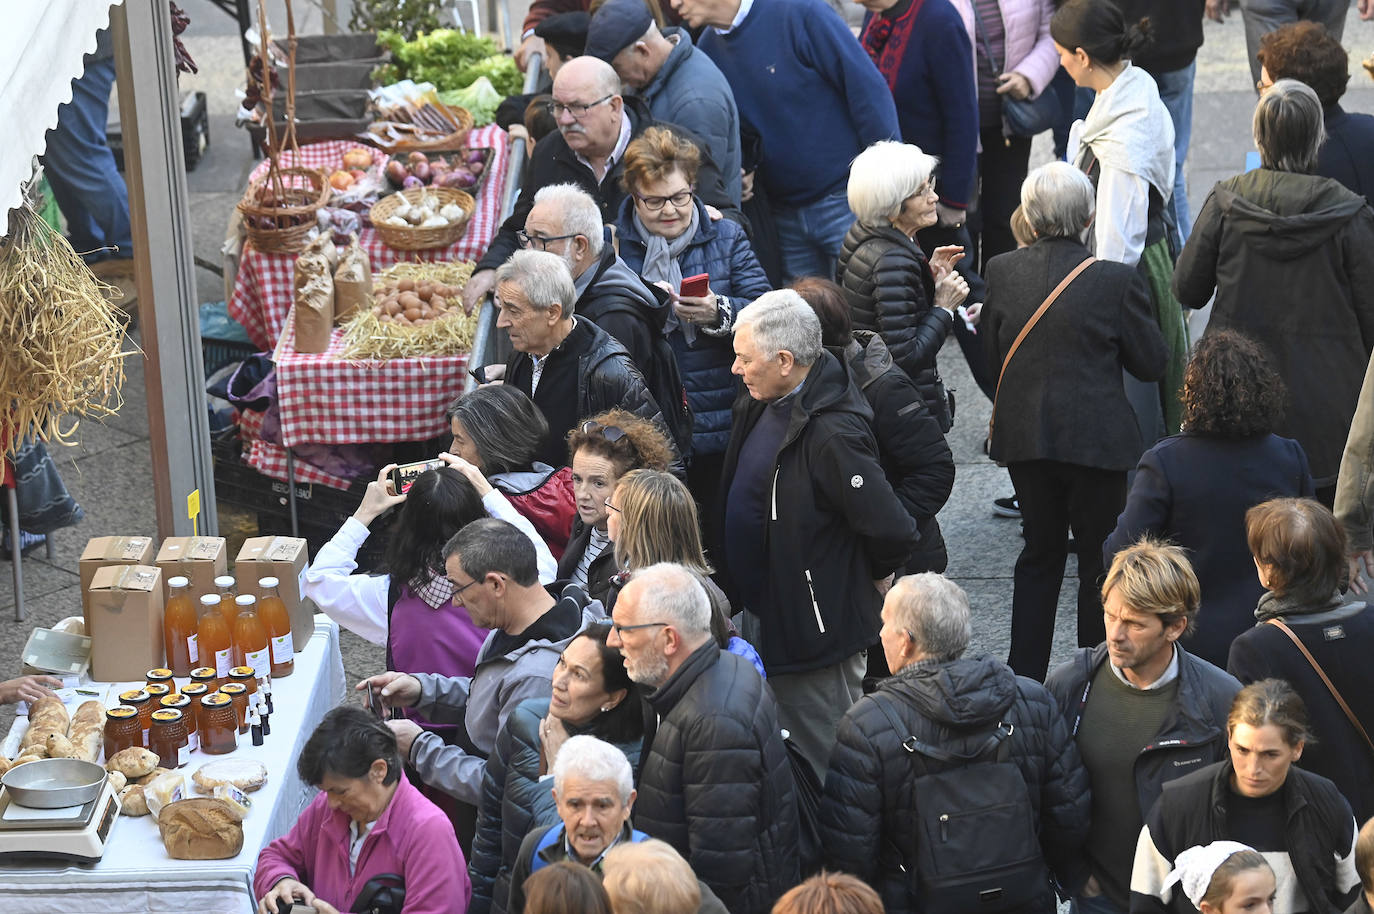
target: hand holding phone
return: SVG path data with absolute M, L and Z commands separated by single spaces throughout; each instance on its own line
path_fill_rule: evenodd
M 405 495 L 419 476 L 426 472 L 446 466 L 444 461 L 437 459 L 431 459 L 397 466 L 391 469 L 389 477 L 391 485 L 391 490 L 394 494 Z
M 678 294 L 683 297 L 701 297 L 707 295 L 709 291 L 709 274 L 704 273 L 686 277 L 682 280 Z

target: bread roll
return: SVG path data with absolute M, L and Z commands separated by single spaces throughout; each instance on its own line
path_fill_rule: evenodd
M 71 743 L 75 753 L 72 757 L 91 762 L 97 762 L 102 751 L 104 720 L 104 707 L 100 701 L 92 700 L 82 704 L 73 715 L 67 736 Z
M 119 798 L 121 805 L 121 814 L 133 817 L 139 817 L 149 815 L 149 810 L 143 788 L 137 785 L 130 784 L 124 787 L 119 793 Z
M 230 758 L 209 762 L 201 766 L 192 777 L 197 790 L 202 793 L 211 794 L 217 786 L 224 785 L 232 786 L 246 792 L 257 790 L 266 783 L 268 771 L 262 763 L 255 760 Z
M 141 747 L 129 747 L 119 752 L 111 759 L 107 760 L 105 767 L 107 771 L 119 771 L 131 780 L 140 778 L 152 772 L 157 766 L 159 758 L 157 754 Z
M 55 734 L 65 736 L 68 731 L 70 719 L 65 707 L 60 699 L 48 696 L 40 699 L 29 707 L 29 728 L 21 742 L 21 750 L 36 746 L 44 746 L 49 736 Z
M 125 775 L 120 772 L 108 772 L 107 778 L 112 790 L 117 794 L 123 791 L 128 782 Z
M 14 762 L 10 759 L 6 757 L 0 756 L 0 776 L 2 776 L 13 766 Z
M 37 744 L 21 749 L 20 755 L 16 758 L 16 762 L 21 758 L 27 761 L 46 758 L 47 754 L 46 742 Z
M 169 773 L 170 770 L 162 767 L 156 767 L 146 775 L 137 778 L 133 781 L 140 786 L 147 786 L 165 774 Z
M 162 809 L 158 824 L 165 847 L 169 856 L 175 859 L 202 860 L 232 858 L 242 850 L 244 838 L 241 821 L 230 805 L 219 799 L 197 797 L 173 802 Z
M 71 759 L 76 757 L 71 741 L 63 734 L 50 734 L 47 739 L 46 744 L 48 758 L 55 759 Z

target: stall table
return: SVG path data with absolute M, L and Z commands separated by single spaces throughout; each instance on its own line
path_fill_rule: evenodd
M 298 777 L 295 763 L 307 739 L 326 713 L 343 700 L 345 688 L 337 625 L 323 615 L 316 615 L 314 636 L 297 656 L 292 675 L 272 682 L 275 713 L 270 717 L 271 733 L 260 748 L 251 745 L 249 733 L 240 735 L 238 749 L 230 755 L 211 756 L 194 750 L 183 769 L 189 776 L 204 762 L 228 757 L 260 760 L 268 769 L 268 783 L 250 795 L 252 806 L 244 824 L 244 847 L 234 859 L 204 861 L 174 860 L 167 856 L 153 817 L 118 817 L 101 860 L 91 865 L 64 864 L 57 861 L 0 861 L 0 910 L 40 914 L 66 914 L 73 911 L 128 912 L 252 912 L 257 908 L 252 886 L 258 852 L 291 827 L 316 792 Z M 13 757 L 28 726 L 27 718 L 17 718 L 3 745 L 4 754 Z M 116 703 L 119 692 L 143 683 L 92 684 L 109 707 Z M 93 696 L 78 695 L 71 709 Z
M 476 209 L 462 238 L 447 248 L 424 251 L 397 251 L 383 244 L 373 227 L 363 227 L 358 243 L 369 256 L 374 274 L 400 262 L 450 262 L 477 261 L 485 252 L 501 223 L 501 203 L 507 174 L 508 148 L 506 132 L 493 124 L 470 132 L 466 143 L 472 148 L 491 148 L 493 152 L 485 183 L 476 198 Z M 293 285 L 295 254 L 258 251 L 246 240 L 242 250 L 235 285 L 228 307 L 229 314 L 245 328 L 254 344 L 264 351 L 270 351 L 280 336 L 295 294 Z M 355 143 L 336 141 L 301 146 L 299 162 L 307 168 L 337 168 L 346 149 L 369 148 Z M 295 158 L 289 154 L 282 157 L 282 165 L 294 164 Z M 254 178 L 267 167 L 265 162 L 254 173 Z

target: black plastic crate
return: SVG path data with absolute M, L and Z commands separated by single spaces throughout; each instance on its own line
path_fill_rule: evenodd
M 259 350 L 252 344 L 237 340 L 220 339 L 202 336 L 201 341 L 204 369 L 207 378 L 215 372 L 233 362 L 244 360 Z
M 207 99 L 206 92 L 187 92 L 181 99 L 180 118 L 185 167 L 188 172 L 195 169 L 210 142 Z M 125 166 L 121 123 L 115 122 L 107 126 L 106 135 L 107 143 L 114 157 L 117 169 L 122 172 Z

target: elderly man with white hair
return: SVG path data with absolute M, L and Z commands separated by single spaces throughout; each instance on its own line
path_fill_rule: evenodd
M 507 332 L 514 350 L 505 365 L 486 366 L 484 381 L 504 380 L 528 395 L 547 420 L 549 432 L 534 458 L 551 466 L 564 466 L 568 461 L 566 434 L 583 419 L 616 406 L 659 424 L 663 422 L 658 405 L 623 345 L 591 321 L 575 313 L 575 287 L 565 261 L 554 253 L 528 250 L 516 252 L 496 273 L 497 327 Z
M 1042 685 L 1016 676 L 1003 661 L 986 655 L 965 657 L 971 636 L 970 607 L 964 590 L 940 574 L 926 573 L 902 577 L 887 594 L 882 611 L 881 644 L 893 675 L 854 705 L 840 725 L 820 809 L 821 840 L 828 853 L 827 866 L 860 876 L 881 894 L 888 914 L 927 910 L 970 910 L 971 904 L 950 907 L 955 884 L 966 899 L 996 899 L 997 910 L 1007 912 L 1055 911 L 1049 871 L 1075 860 L 1089 831 L 1091 804 L 1088 777 L 1066 723 L 1050 693 Z M 949 822 L 947 799 L 959 795 L 961 817 Z M 920 788 L 912 782 L 925 773 L 942 779 L 927 778 Z
M 464 305 L 470 312 L 495 285 L 495 269 L 521 246 L 517 235 L 524 227 L 537 191 L 549 185 L 574 183 L 592 195 L 600 207 L 603 222 L 613 221 L 626 195 L 621 180 L 625 150 L 631 140 L 656 123 L 642 99 L 622 96 L 619 77 L 609 63 L 586 55 L 565 62 L 554 79 L 549 107 L 559 129 L 543 138 L 532 150 L 526 179 L 510 216 L 505 220 L 463 291 Z M 736 209 L 739 201 L 731 199 L 718 165 L 707 156 L 699 180 L 699 194 L 703 201 L 724 210 Z M 681 126 L 659 124 L 674 129 L 701 146 L 699 139 Z
M 765 914 L 776 899 L 799 880 L 798 817 L 793 775 L 770 691 L 749 661 L 719 648 L 711 634 L 712 605 L 694 571 L 680 565 L 662 562 L 634 572 L 615 603 L 608 645 L 621 649 L 629 676 L 650 690 L 646 698 L 658 725 L 646 738 L 641 763 L 636 824 L 647 833 L 670 844 L 688 860 L 696 874 L 734 914 Z
M 720 486 L 727 496 L 722 515 L 723 547 L 713 552 L 734 606 L 748 611 L 745 635 L 759 649 L 778 703 L 780 720 L 817 773 L 824 772 L 839 720 L 861 693 L 867 648 L 877 640 L 881 598 L 894 572 L 904 567 L 918 539 L 916 524 L 897 499 L 879 463 L 869 404 L 836 358 L 823 349 L 820 321 L 798 292 L 782 290 L 765 293 L 740 312 L 736 320 L 734 373 L 740 376 L 750 396 L 737 402 Z
M 692 418 L 685 406 L 682 380 L 673 352 L 664 335 L 667 310 L 605 239 L 601 211 L 593 197 L 576 184 L 556 184 L 539 189 L 519 236 L 522 246 L 558 254 L 569 267 L 577 294 L 576 313 L 596 324 L 624 345 L 660 407 L 673 410 L 664 414 L 669 436 L 682 454 L 690 451 Z

